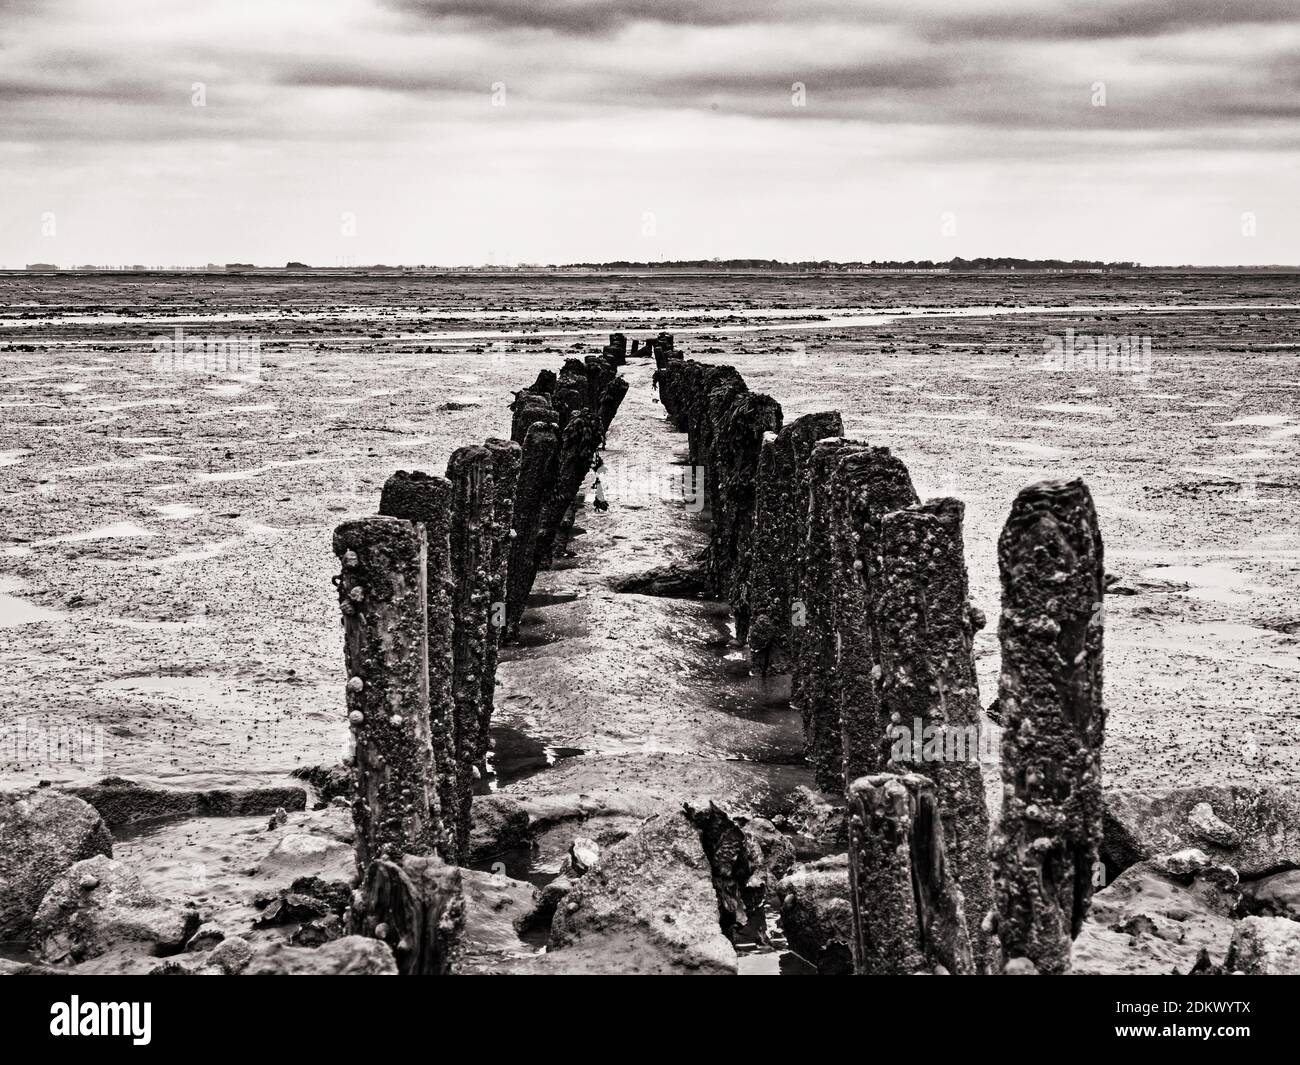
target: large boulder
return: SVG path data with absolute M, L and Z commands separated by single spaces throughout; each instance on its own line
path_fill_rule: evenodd
M 1285 917 L 1300 922 L 1300 870 L 1293 869 L 1270 875 L 1242 885 L 1243 889 L 1243 908 L 1252 915 Z
M 97 855 L 112 856 L 112 838 L 100 815 L 82 800 L 50 789 L 37 789 L 26 792 L 0 792 L 0 940 L 24 940 L 31 929 L 32 918 L 46 893 L 60 875 L 77 862 Z
M 306 790 L 297 786 L 241 787 L 194 790 L 155 787 L 120 777 L 107 777 L 94 784 L 67 789 L 68 793 L 75 795 L 96 808 L 109 826 L 114 827 L 140 821 L 172 816 L 208 817 L 215 816 L 258 816 L 274 814 L 276 810 L 303 811 L 306 805 Z
M 537 916 L 538 893 L 531 884 L 499 874 L 466 869 L 460 869 L 463 906 L 463 927 L 458 938 L 455 971 L 465 973 L 492 972 L 498 967 L 502 958 L 521 953 L 529 953 L 541 947 L 543 927 Z M 535 931 L 532 943 L 525 941 L 524 936 Z
M 852 973 L 853 920 L 849 886 L 848 855 L 841 854 L 828 856 L 799 867 L 776 884 L 776 893 L 780 901 L 782 927 L 789 946 L 825 976 Z
M 552 970 L 566 968 L 565 952 L 571 952 L 572 971 L 659 974 L 736 974 L 738 961 L 733 945 L 722 932 L 718 897 L 713 885 L 713 870 L 698 831 L 683 811 L 654 815 L 638 830 L 603 852 L 598 862 L 577 881 L 555 913 L 549 942 L 555 957 L 546 964 Z
M 1082 974 L 1185 974 L 1195 968 L 1202 952 L 1214 959 L 1222 958 L 1232 941 L 1237 909 L 1241 899 L 1236 870 L 1213 861 L 1202 851 L 1192 849 L 1142 862 L 1127 869 L 1113 882 L 1093 895 L 1088 915 L 1072 949 L 1071 972 Z
M 245 975 L 397 975 L 397 965 L 390 946 L 380 940 L 353 934 L 314 948 L 289 946 L 282 943 L 271 944 L 255 955 L 244 970 Z
M 1113 875 L 1142 860 L 1189 848 L 1198 848 L 1213 860 L 1233 867 L 1246 879 L 1283 869 L 1300 866 L 1300 787 L 1289 785 L 1233 785 L 1144 790 L 1115 789 L 1104 795 L 1102 860 Z
M 201 923 L 199 911 L 189 902 L 160 897 L 144 888 L 138 876 L 122 863 L 102 855 L 75 863 L 53 884 L 38 908 L 34 923 L 38 953 L 48 962 L 75 963 L 109 953 L 165 956 L 180 952 Z
M 324 881 L 352 880 L 355 870 L 355 856 L 353 847 L 342 841 L 326 835 L 307 832 L 289 832 L 279 837 L 269 853 L 258 862 L 255 872 L 256 876 L 287 880 L 303 876 L 314 876 Z
M 1225 966 L 1229 972 L 1239 972 L 1248 975 L 1300 975 L 1300 923 L 1286 918 L 1251 916 L 1237 924 Z
M 493 794 L 474 797 L 471 808 L 470 863 L 485 862 L 529 844 L 529 814 L 518 801 L 506 795 Z

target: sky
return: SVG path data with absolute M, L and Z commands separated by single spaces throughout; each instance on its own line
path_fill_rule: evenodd
M 1300 264 L 1300 2 L 1296 0 L 111 0 L 0 0 L 0 266 L 107 264 L 501 264 L 745 257 L 850 260 L 1007 256 L 1133 260 L 1154 264 Z

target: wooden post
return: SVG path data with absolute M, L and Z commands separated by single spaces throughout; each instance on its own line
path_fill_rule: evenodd
M 843 456 L 865 446 L 839 437 L 818 442 L 812 450 L 808 465 L 808 506 L 801 557 L 800 590 L 804 628 L 799 637 L 798 654 L 792 677 L 792 705 L 801 711 L 804 726 L 806 755 L 819 788 L 841 795 L 845 789 L 836 664 L 835 597 L 839 592 L 834 582 L 834 507 L 828 487 L 833 470 Z
M 628 381 L 621 376 L 617 376 L 611 381 L 602 395 L 598 409 L 598 413 L 601 432 L 601 447 L 605 446 L 607 435 L 613 420 L 621 404 L 629 389 Z
M 427 662 L 425 535 L 424 526 L 383 516 L 345 522 L 333 532 L 333 549 L 343 568 L 335 580 L 344 621 L 347 706 L 355 747 L 353 758 L 355 845 L 358 872 L 363 875 L 375 859 L 431 853 L 443 842 L 431 744 Z
M 542 421 L 558 422 L 558 418 L 547 395 L 527 390 L 516 393 L 515 401 L 511 405 L 512 417 L 511 440 L 523 444 L 529 427 L 535 422 Z
M 450 552 L 450 536 L 452 486 L 446 479 L 418 472 L 399 471 L 387 479 L 381 495 L 380 515 L 419 523 L 424 531 L 426 546 L 426 587 L 427 669 L 430 730 L 440 810 L 443 814 L 444 840 L 438 852 L 450 861 L 455 854 L 455 819 L 451 815 L 456 808 L 458 769 L 455 748 L 455 706 L 452 689 L 454 632 L 452 602 L 453 587 Z
M 555 465 L 558 442 L 555 426 L 551 422 L 539 421 L 530 426 L 523 448 L 514 509 L 514 536 L 511 543 L 508 571 L 508 587 L 506 613 L 506 639 L 517 639 L 520 624 L 537 571 L 537 540 L 545 506 L 554 490 Z
M 453 693 L 455 705 L 455 744 L 457 763 L 457 806 L 454 819 L 457 862 L 464 865 L 468 855 L 471 804 L 476 776 L 480 724 L 485 717 L 483 676 L 489 665 L 491 588 L 489 581 L 492 553 L 494 488 L 492 455 L 486 447 L 473 445 L 459 448 L 450 458 L 446 478 L 452 483 L 454 500 L 450 542 L 455 587 L 453 608 L 454 628 L 453 656 L 454 660 Z
M 783 417 L 780 404 L 769 396 L 745 390 L 737 394 L 729 405 L 720 411 L 714 429 L 714 480 L 717 487 L 715 508 L 713 512 L 713 537 L 708 558 L 714 582 L 731 603 L 736 620 L 737 639 L 743 642 L 747 639 L 749 612 L 745 592 L 752 563 L 751 552 L 755 518 L 756 478 L 762 442 L 766 434 L 780 432 Z
M 836 632 L 835 668 L 837 709 L 844 783 L 885 768 L 882 746 L 885 730 L 878 688 L 881 658 L 876 605 L 880 589 L 880 531 L 883 518 L 890 512 L 918 502 L 906 465 L 886 448 L 864 447 L 846 450 L 833 469 L 826 488 L 830 508 L 832 619 Z
M 879 525 L 880 586 L 875 605 L 881 664 L 880 701 L 888 722 L 884 742 L 889 771 L 923 773 L 935 782 L 948 859 L 963 893 L 977 969 L 990 969 L 990 937 L 984 923 L 992 924 L 992 877 L 989 856 L 989 822 L 980 763 L 981 711 L 972 640 L 984 621 L 971 610 L 962 534 L 964 507 L 958 500 L 945 497 L 889 513 Z
M 1004 960 L 1026 959 L 1042 974 L 1068 972 L 1072 938 L 1078 934 L 1090 903 L 1101 835 L 1102 792 L 1101 761 L 1106 711 L 1102 700 L 1104 567 L 1103 548 L 1092 498 L 1084 482 L 1077 480 L 1035 483 L 1019 492 L 997 545 L 1002 591 L 1000 705 L 1003 720 L 1002 771 L 1005 796 L 994 864 L 997 928 Z
M 795 657 L 792 633 L 802 629 L 805 621 L 797 576 L 808 503 L 807 462 L 815 441 L 843 433 L 839 412 L 823 412 L 803 416 L 786 426 L 762 447 L 756 476 L 753 560 L 746 592 L 750 622 L 748 638 L 752 653 L 771 663 L 774 655 L 792 663 Z
M 488 572 L 489 602 L 488 637 L 483 675 L 483 698 L 477 730 L 475 764 L 481 776 L 486 778 L 486 755 L 489 747 L 491 719 L 493 714 L 499 644 L 504 636 L 507 623 L 508 569 L 512 543 L 515 500 L 521 466 L 522 450 L 518 443 L 489 437 L 484 443 L 492 458 L 494 494 Z
M 352 932 L 385 941 L 393 949 L 399 975 L 449 975 L 457 939 L 463 927 L 462 880 L 460 870 L 434 857 L 408 855 L 399 860 L 378 860 L 370 866 L 353 909 L 350 923 Z
M 594 417 L 581 408 L 574 410 L 564 427 L 560 437 L 555 481 L 550 497 L 546 503 L 536 541 L 538 568 L 550 565 L 563 547 L 561 539 L 565 517 L 591 467 L 599 436 Z
M 975 973 L 966 925 L 961 892 L 946 864 L 943 833 L 932 783 L 920 775 L 879 774 L 858 779 L 849 787 L 850 864 L 850 893 L 853 913 L 855 973 L 869 975 L 901 975 L 937 972 L 939 966 L 951 976 Z

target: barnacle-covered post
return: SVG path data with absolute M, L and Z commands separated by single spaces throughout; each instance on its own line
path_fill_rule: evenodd
M 493 476 L 493 493 L 488 566 L 489 610 L 486 660 L 482 676 L 483 696 L 477 730 L 476 765 L 481 775 L 486 773 L 486 755 L 489 745 L 491 717 L 494 707 L 498 650 L 507 622 L 508 566 L 513 535 L 514 507 L 521 466 L 522 449 L 518 443 L 489 437 L 484 443 L 491 457 Z
M 629 389 L 628 381 L 623 376 L 617 376 L 610 381 L 602 394 L 598 409 L 598 416 L 601 429 L 601 447 L 605 445 L 609 429 L 620 406 Z
M 507 575 L 506 626 L 505 639 L 516 639 L 521 621 L 537 570 L 537 540 L 546 503 L 554 489 L 558 437 L 554 424 L 548 421 L 537 421 L 530 426 L 524 440 L 515 498 L 513 529 Z
M 1082 480 L 1041 482 L 1027 487 L 1018 494 L 997 545 L 1002 590 L 1000 704 L 1003 719 L 1002 760 L 1004 803 L 994 860 L 997 925 L 1004 960 L 1025 959 L 1041 974 L 1068 972 L 1072 939 L 1079 932 L 1090 902 L 1101 834 L 1102 795 L 1101 764 L 1105 711 L 1102 699 L 1104 566 L 1102 542 L 1092 497 Z
M 753 561 L 751 548 L 754 532 L 756 496 L 756 480 L 762 443 L 767 434 L 780 432 L 784 416 L 780 404 L 770 396 L 746 390 L 740 393 L 719 413 L 715 431 L 716 506 L 713 513 L 713 541 L 710 557 L 719 587 L 731 604 L 735 615 L 737 638 L 743 642 L 748 638 L 749 617 L 746 590 Z
M 985 924 L 992 910 L 989 822 L 980 763 L 981 711 L 972 642 L 984 619 L 971 607 L 962 533 L 964 506 L 956 499 L 942 497 L 884 515 L 878 536 L 879 586 L 874 608 L 880 642 L 880 703 L 888 722 L 884 739 L 888 770 L 923 773 L 934 781 L 941 814 L 948 860 L 963 894 L 977 968 L 989 968 L 989 936 Z
M 854 972 L 869 975 L 903 975 L 944 971 L 955 976 L 975 973 L 960 890 L 947 865 L 938 808 L 931 781 L 921 775 L 884 773 L 860 778 L 848 788 L 850 839 L 850 890 L 854 929 Z
M 471 806 L 475 780 L 479 775 L 476 763 L 480 743 L 479 728 L 485 716 L 483 675 L 489 664 L 491 593 L 489 578 L 492 554 L 494 494 L 493 463 L 491 451 L 481 445 L 457 448 L 448 462 L 447 477 L 453 487 L 453 516 L 450 539 L 454 585 L 453 696 L 455 707 L 455 743 L 457 766 L 457 807 L 454 818 L 458 863 L 467 861 Z
M 800 531 L 807 519 L 806 462 L 815 441 L 843 434 L 839 412 L 820 412 L 799 417 L 763 443 L 756 472 L 754 541 L 746 595 L 750 622 L 748 641 L 752 654 L 770 662 L 773 655 L 784 653 L 791 661 L 794 656 L 791 637 L 792 628 L 803 626 L 803 604 L 798 602 L 797 563 L 802 545 Z
M 385 516 L 343 522 L 333 533 L 333 550 L 343 568 L 335 580 L 343 613 L 347 711 L 354 741 L 353 757 L 355 844 L 358 872 L 364 876 L 373 860 L 432 854 L 442 841 L 434 771 L 427 675 L 425 531 L 422 525 Z
M 622 333 L 610 333 L 609 338 L 609 344 L 603 348 L 603 353 L 611 359 L 615 366 L 622 365 L 627 361 L 627 336 Z
M 556 475 L 549 498 L 545 502 L 536 541 L 536 556 L 539 569 L 548 566 L 563 548 L 565 517 L 591 467 L 599 438 L 594 416 L 580 408 L 574 408 L 561 432 L 556 468 Z
M 523 445 L 528 429 L 537 421 L 557 421 L 557 417 L 548 395 L 529 390 L 522 390 L 516 394 L 516 398 L 511 405 L 512 417 L 511 439 Z
M 835 585 L 833 564 L 836 549 L 833 499 L 828 489 L 832 471 L 843 456 L 865 446 L 842 438 L 832 438 L 818 442 L 812 450 L 808 465 L 807 519 L 804 525 L 800 593 L 803 626 L 792 676 L 792 705 L 801 711 L 804 728 L 805 751 L 819 789 L 841 794 L 845 788 L 836 665 L 835 595 L 840 591 Z
M 876 606 L 881 587 L 880 534 L 882 520 L 890 512 L 918 502 L 907 467 L 885 447 L 864 447 L 846 451 L 835 467 L 826 490 L 830 497 L 833 588 L 833 618 L 838 636 L 836 662 L 838 711 L 845 782 L 885 769 L 882 745 L 885 729 L 878 690 L 881 656 Z
M 380 504 L 380 515 L 420 523 L 426 542 L 426 585 L 427 667 L 429 718 L 439 804 L 445 840 L 438 852 L 451 861 L 456 852 L 454 815 L 458 793 L 458 770 L 455 749 L 455 707 L 452 690 L 454 633 L 452 603 L 453 586 L 450 552 L 451 498 L 452 486 L 446 479 L 416 471 L 398 471 L 384 482 Z

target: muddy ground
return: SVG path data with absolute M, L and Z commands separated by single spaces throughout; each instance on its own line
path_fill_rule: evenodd
M 962 498 L 973 596 L 992 622 L 977 642 L 982 699 L 993 700 L 997 670 L 997 534 L 1018 488 L 1041 477 L 1084 476 L 1097 499 L 1109 570 L 1120 580 L 1106 604 L 1107 783 L 1118 787 L 1300 778 L 1300 473 L 1300 279 L 1283 276 L 1041 276 L 1037 277 L 264 279 L 0 278 L 0 701 L 0 786 L 120 775 L 190 785 L 279 781 L 296 766 L 337 763 L 348 740 L 330 532 L 343 517 L 374 512 L 383 479 L 397 468 L 441 471 L 454 447 L 508 432 L 511 392 L 572 353 L 592 353 L 618 327 L 637 337 L 668 328 L 691 357 L 730 362 L 794 416 L 836 406 L 850 435 L 892 448 L 909 465 L 920 494 Z M 699 550 L 706 527 L 681 490 L 685 438 L 667 429 L 644 361 L 625 368 L 631 387 L 605 450 L 607 511 L 582 510 L 573 558 L 540 577 L 519 645 L 502 655 L 492 786 L 530 797 L 609 789 L 657 802 L 703 794 L 777 813 L 795 785 L 810 782 L 785 678 L 752 678 L 720 604 L 614 594 L 608 581 Z M 1066 331 L 1150 338 L 1149 373 L 1045 369 L 1045 341 Z M 255 336 L 258 365 L 227 373 L 177 372 L 155 366 L 153 337 Z

